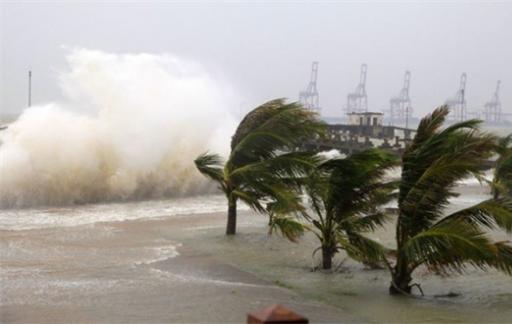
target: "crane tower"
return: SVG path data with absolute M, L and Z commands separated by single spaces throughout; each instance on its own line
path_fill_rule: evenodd
M 466 103 L 465 97 L 466 83 L 466 73 L 462 73 L 460 80 L 460 84 L 459 89 L 456 93 L 452 98 L 445 101 L 445 104 L 449 106 L 450 112 L 449 119 L 453 121 L 463 121 L 467 118 Z
M 403 86 L 398 95 L 390 99 L 390 121 L 393 126 L 395 122 L 405 122 L 405 127 L 408 128 L 408 123 L 412 115 L 412 110 L 411 101 L 409 95 L 410 83 L 411 75 L 410 71 L 406 71 L 404 77 L 404 81 Z
M 320 112 L 321 109 L 319 105 L 319 93 L 317 88 L 318 66 L 318 62 L 314 61 L 312 64 L 310 80 L 305 90 L 299 93 L 299 100 L 305 108 L 318 112 Z
M 485 103 L 484 108 L 484 117 L 486 122 L 496 123 L 500 123 L 502 120 L 501 102 L 499 96 L 501 81 L 497 81 L 497 83 L 495 91 L 492 97 L 489 101 Z
M 354 113 L 368 112 L 367 96 L 366 89 L 366 85 L 367 65 L 362 63 L 360 73 L 360 80 L 354 92 L 348 94 L 347 99 L 346 113 L 351 113 L 356 112 Z

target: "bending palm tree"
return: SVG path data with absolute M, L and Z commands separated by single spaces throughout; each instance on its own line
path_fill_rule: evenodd
M 508 231 L 512 231 L 512 201 L 505 199 L 490 199 L 443 217 L 443 213 L 449 202 L 449 198 L 456 196 L 454 189 L 457 182 L 469 176 L 482 177 L 481 165 L 493 154 L 497 138 L 491 135 L 479 132 L 479 121 L 473 120 L 458 123 L 441 130 L 449 110 L 446 106 L 439 108 L 421 121 L 416 136 L 402 156 L 402 177 L 399 189 L 398 205 L 399 213 L 396 229 L 396 262 L 393 266 L 384 258 L 391 272 L 392 278 L 390 289 L 391 294 L 411 292 L 412 273 L 422 264 L 437 272 L 462 271 L 468 264 L 482 268 L 493 267 L 512 274 L 512 247 L 504 242 L 493 242 L 484 232 L 484 228 L 493 229 L 499 227 Z
M 241 200 L 253 209 L 259 212 L 266 213 L 264 204 L 267 200 L 278 203 L 280 207 L 289 210 L 300 210 L 301 206 L 298 194 L 298 189 L 304 174 L 314 167 L 317 159 L 312 153 L 295 151 L 297 147 L 305 140 L 322 135 L 324 128 L 324 124 L 316 118 L 316 114 L 303 108 L 300 104 L 294 103 L 286 104 L 283 99 L 277 99 L 266 103 L 258 107 L 245 116 L 232 138 L 231 147 L 231 153 L 225 164 L 217 154 L 203 154 L 196 159 L 195 163 L 199 171 L 219 184 L 219 188 L 224 192 L 228 201 L 228 218 L 226 234 L 231 235 L 236 233 L 237 200 Z
M 333 256 L 342 249 L 351 257 L 367 264 L 373 264 L 383 250 L 377 243 L 366 237 L 364 233 L 371 231 L 385 222 L 388 217 L 377 208 L 397 197 L 394 193 L 397 187 L 397 183 L 392 181 L 384 181 L 386 171 L 396 166 L 397 159 L 390 154 L 376 149 L 371 149 L 345 158 L 328 160 L 319 165 L 306 184 L 305 189 L 310 199 L 313 216 L 305 212 L 298 214 L 307 221 L 308 225 L 304 225 L 289 218 L 283 217 L 276 217 L 272 225 L 277 228 L 289 239 L 294 239 L 303 232 L 298 229 L 301 225 L 315 234 L 321 243 L 322 259 L 322 269 L 331 269 Z
M 499 156 L 496 162 L 496 165 L 494 173 L 494 177 L 491 185 L 493 194 L 496 199 L 503 195 L 510 197 L 512 197 L 512 134 L 500 139 L 496 150 Z

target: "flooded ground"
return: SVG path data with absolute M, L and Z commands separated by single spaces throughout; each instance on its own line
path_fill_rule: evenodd
M 512 317 L 512 278 L 494 271 L 485 273 L 477 270 L 469 270 L 467 275 L 455 275 L 448 277 L 435 276 L 424 271 L 416 271 L 415 282 L 421 283 L 426 297 L 415 299 L 392 296 L 388 296 L 389 276 L 387 270 L 369 270 L 349 260 L 345 260 L 343 255 L 338 256 L 336 261 L 338 268 L 335 273 L 316 271 L 312 271 L 312 266 L 320 264 L 319 255 L 312 259 L 311 253 L 319 245 L 312 236 L 305 237 L 300 244 L 294 244 L 275 237 L 269 238 L 264 236 L 261 228 L 248 228 L 241 235 L 230 241 L 216 235 L 206 236 L 200 242 L 190 243 L 202 250 L 219 254 L 220 258 L 256 275 L 298 292 L 302 295 L 335 306 L 365 322 L 408 323 L 414 322 L 423 323 L 471 322 L 480 323 L 508 323 Z M 435 296 L 456 293 L 456 298 Z M 381 238 L 388 234 L 378 233 Z
M 224 196 L 204 196 L 192 198 L 112 204 L 87 205 L 69 208 L 6 210 L 0 212 L 0 250 L 1 270 L 0 322 L 156 322 L 244 322 L 247 311 L 278 302 L 287 305 L 306 315 L 314 322 L 431 322 L 491 322 L 500 323 L 509 322 L 512 315 L 512 278 L 493 271 L 485 273 L 477 270 L 469 270 L 467 275 L 440 277 L 421 271 L 415 272 L 415 281 L 421 284 L 426 296 L 418 299 L 388 296 L 389 274 L 384 270 L 368 270 L 340 255 L 335 259 L 339 269 L 334 273 L 311 270 L 320 261 L 310 254 L 319 245 L 311 235 L 305 236 L 298 245 L 276 236 L 268 236 L 265 218 L 241 208 L 238 236 L 229 238 L 224 236 L 225 215 Z M 466 194 L 453 200 L 452 209 L 461 208 L 486 197 L 486 189 L 473 182 L 468 182 L 460 190 Z M 374 237 L 391 246 L 393 242 L 392 231 L 379 230 Z M 459 297 L 434 297 L 455 292 Z M 509 239 L 504 233 L 493 233 L 496 237 Z
M 222 229 L 217 228 L 224 220 L 224 214 L 213 213 L 209 214 L 194 214 L 187 217 L 168 217 L 62 227 L 1 231 L 1 276 L 0 323 L 109 323 L 230 322 L 243 323 L 247 312 L 276 303 L 282 303 L 318 321 L 352 320 L 351 316 L 343 313 L 335 307 L 301 296 L 295 292 L 273 284 L 239 268 L 206 251 L 196 248 L 192 242 L 207 239 L 202 231 L 208 228 L 212 237 L 222 237 Z

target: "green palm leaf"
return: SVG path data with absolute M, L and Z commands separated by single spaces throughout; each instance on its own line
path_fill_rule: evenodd
M 391 252 L 378 242 L 358 233 L 354 232 L 347 234 L 338 234 L 337 240 L 341 248 L 346 251 L 347 255 L 353 259 L 366 264 L 373 265 L 381 264 L 385 262 L 386 256 Z
M 407 241 L 400 251 L 409 261 L 409 270 L 411 271 L 421 264 L 426 264 L 428 267 L 437 271 L 452 270 L 461 272 L 468 264 L 479 267 L 484 267 L 486 263 L 485 260 L 489 259 L 493 254 L 493 246 L 491 241 L 480 231 L 462 222 L 448 221 L 439 224 L 431 228 L 416 235 Z
M 381 212 L 374 212 L 376 213 L 365 215 L 361 215 L 357 214 L 341 220 L 340 225 L 341 228 L 353 231 L 362 232 L 374 231 L 378 228 L 383 226 L 391 219 L 391 215 Z
M 302 108 L 301 104 L 295 103 L 285 104 L 283 99 L 278 99 L 266 103 L 258 107 L 248 114 L 240 124 L 232 140 L 232 151 L 230 159 L 235 166 L 257 161 L 275 156 L 280 151 L 293 151 L 306 140 L 322 135 L 325 129 L 325 124 L 317 119 L 317 115 L 313 112 Z
M 499 155 L 497 160 L 495 169 L 494 174 L 494 178 L 491 184 L 491 187 L 495 198 L 499 197 L 500 195 L 504 195 L 512 198 L 512 134 L 507 136 L 500 139 L 496 148 L 496 151 Z
M 448 204 L 449 198 L 458 195 L 453 191 L 457 182 L 470 176 L 482 176 L 482 165 L 492 154 L 492 149 L 496 142 L 496 136 L 479 133 L 475 128 L 481 123 L 475 119 L 453 125 L 441 131 L 439 123 L 446 115 L 446 108 L 442 107 L 433 112 L 431 119 L 426 117 L 425 121 L 430 121 L 435 125 L 420 124 L 420 128 L 424 127 L 424 131 L 418 130 L 420 137 L 416 136 L 411 146 L 403 155 L 402 181 L 400 186 L 399 205 L 401 212 L 399 218 L 405 236 L 412 236 L 431 225 L 440 217 L 442 211 Z
M 463 209 L 452 214 L 439 221 L 438 224 L 445 222 L 460 221 L 478 227 L 483 226 L 492 229 L 502 228 L 508 232 L 512 232 L 512 200 L 507 198 L 502 198 L 500 199 L 489 199 L 467 208 Z
M 300 237 L 304 235 L 305 230 L 307 226 L 296 220 L 291 217 L 277 216 L 273 216 L 269 224 L 269 234 L 278 231 L 285 237 L 289 240 L 293 242 L 297 242 Z
M 211 179 L 220 183 L 223 179 L 223 162 L 220 156 L 216 154 L 203 153 L 194 160 L 195 164 L 197 168 L 202 174 Z
M 488 260 L 488 264 L 493 267 L 497 269 L 510 275 L 512 275 L 512 246 L 509 245 L 507 240 L 507 242 L 498 242 L 494 243 L 494 250 L 495 254 Z

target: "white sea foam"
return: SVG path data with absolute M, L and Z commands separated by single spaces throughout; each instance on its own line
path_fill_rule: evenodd
M 197 64 L 171 55 L 130 54 L 120 55 L 75 48 L 68 55 L 69 71 L 61 74 L 59 78 L 66 102 L 42 104 L 25 110 L 19 118 L 0 134 L 0 208 L 43 205 L 65 205 L 75 203 L 181 196 L 208 191 L 211 187 L 195 169 L 193 161 L 197 155 L 207 150 L 225 153 L 229 147 L 229 136 L 237 125 L 228 108 L 237 106 L 238 101 L 229 85 L 213 77 Z
M 179 256 L 179 251 L 178 253 L 177 248 L 182 246 L 181 242 L 180 244 L 163 246 L 159 247 L 154 247 L 150 248 L 154 256 L 149 259 L 141 261 L 138 261 L 133 264 L 137 265 L 148 265 L 162 261 Z
M 197 284 L 211 284 L 219 286 L 233 286 L 246 287 L 259 288 L 263 287 L 269 289 L 282 289 L 279 287 L 268 285 L 254 284 L 234 281 L 230 281 L 218 279 L 211 278 L 204 276 L 197 276 L 189 275 L 174 273 L 167 271 L 165 271 L 158 269 L 153 268 L 149 271 L 159 278 L 169 279 L 182 282 Z
M 0 211 L 0 230 L 21 230 L 56 227 L 70 227 L 105 222 L 113 222 L 142 219 L 150 219 L 166 217 L 189 217 L 193 214 L 201 214 L 219 212 L 225 212 L 227 208 L 226 198 L 222 195 L 203 195 L 201 196 L 173 198 L 165 200 L 131 202 L 119 203 L 93 204 L 70 207 L 41 208 L 9 209 Z M 249 210 L 246 205 L 240 204 L 239 210 Z

